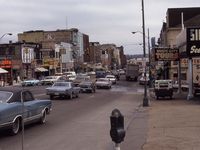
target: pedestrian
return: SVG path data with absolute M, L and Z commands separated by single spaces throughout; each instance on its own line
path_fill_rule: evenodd
M 17 82 L 18 84 L 21 80 L 19 74 L 17 77 Z

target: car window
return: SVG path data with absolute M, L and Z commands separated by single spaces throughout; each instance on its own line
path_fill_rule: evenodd
M 0 91 L 0 103 L 6 103 L 11 97 L 13 93 L 11 92 L 4 91 Z
M 33 96 L 29 91 L 25 91 L 22 93 L 23 101 L 25 102 L 34 100 Z

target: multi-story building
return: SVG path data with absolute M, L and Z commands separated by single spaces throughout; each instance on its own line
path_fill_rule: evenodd
M 177 46 L 177 37 L 180 33 L 182 30 L 184 24 L 184 27 L 199 26 L 200 26 L 200 20 L 199 22 L 200 14 L 200 7 L 193 7 L 191 8 L 170 8 L 167 10 L 166 21 L 167 22 L 164 22 L 160 33 L 160 37 L 158 41 L 159 47 L 163 47 L 176 48 Z M 163 70 L 164 70 L 165 77 L 168 78 L 172 79 L 177 80 L 178 72 L 178 62 L 170 61 L 172 62 L 164 62 Z M 183 80 L 187 80 L 188 78 L 188 66 L 184 66 L 186 65 L 182 62 L 188 61 L 184 59 L 186 58 L 180 58 L 181 66 L 181 77 Z M 183 15 L 183 24 L 182 21 L 182 13 Z M 194 59 L 198 59 L 200 58 L 196 58 Z
M 23 43 L 17 42 L 19 43 L 0 44 L 0 68 L 2 68 L 8 71 L 8 73 L 1 76 L 1 81 L 2 79 L 5 83 L 12 84 L 14 79 L 15 81 L 18 75 L 22 79 L 34 77 L 35 77 L 40 74 L 37 73 L 43 73 L 47 71 L 43 68 L 40 68 L 38 65 L 42 63 L 40 58 L 40 54 L 39 49 L 40 49 L 40 45 L 36 43 Z
M 60 64 L 56 58 L 55 60 L 55 50 L 56 44 L 61 44 L 61 42 L 67 43 L 71 44 L 72 51 L 71 52 L 73 57 L 74 65 L 74 69 L 77 70 L 81 68 L 81 64 L 83 64 L 83 58 L 84 50 L 88 48 L 89 48 L 89 36 L 85 34 L 80 33 L 77 29 L 73 28 L 73 29 L 50 31 L 37 30 L 35 31 L 29 31 L 18 34 L 18 41 L 21 42 L 33 42 L 41 44 L 41 50 L 40 48 L 41 56 L 41 57 L 44 63 L 44 67 L 45 67 L 49 70 L 50 74 L 55 74 L 59 67 L 60 69 Z M 62 68 L 63 70 L 67 70 L 69 68 Z M 61 60 L 65 61 L 64 59 Z

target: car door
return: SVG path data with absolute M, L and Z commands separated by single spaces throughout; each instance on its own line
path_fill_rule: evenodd
M 26 116 L 25 121 L 29 121 L 33 120 L 37 118 L 40 111 L 39 111 L 36 101 L 35 101 L 33 96 L 31 92 L 29 91 L 23 91 L 22 94 L 22 99 L 24 103 L 24 111 Z

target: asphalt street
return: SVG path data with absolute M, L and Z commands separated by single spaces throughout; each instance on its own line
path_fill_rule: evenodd
M 119 81 L 111 90 L 103 89 L 98 89 L 96 93 L 91 94 L 87 93 L 80 94 L 80 97 L 72 100 L 62 99 L 58 99 L 52 100 L 53 104 L 53 109 L 51 113 L 48 117 L 45 125 L 39 125 L 37 124 L 26 126 L 24 138 L 24 144 L 22 144 L 22 137 L 21 133 L 15 136 L 8 136 L 5 132 L 1 132 L 0 139 L 0 150 L 19 150 L 23 148 L 29 150 L 79 150 L 77 149 L 86 150 L 113 150 L 113 143 L 111 140 L 109 132 L 110 130 L 110 117 L 112 110 L 116 108 L 119 109 L 125 118 L 125 127 L 127 131 L 125 141 L 120 145 L 124 149 L 130 149 L 129 144 L 131 142 L 135 142 L 135 148 L 139 149 L 145 140 L 147 116 L 145 118 L 145 111 L 138 111 L 138 108 L 141 104 L 141 96 L 143 92 L 143 87 L 138 85 L 138 83 L 134 82 Z M 29 87 L 37 99 L 50 99 L 45 93 L 45 88 L 43 85 L 38 87 Z

